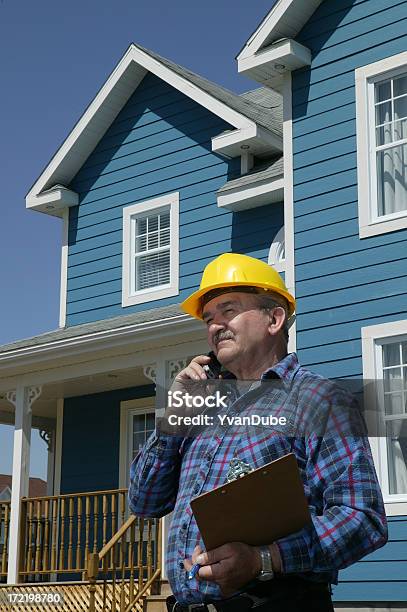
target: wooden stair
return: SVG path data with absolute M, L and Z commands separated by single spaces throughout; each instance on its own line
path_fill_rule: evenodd
M 167 612 L 166 602 L 166 598 L 172 593 L 167 580 L 160 580 L 160 594 L 152 594 L 145 598 L 145 606 L 143 612 Z

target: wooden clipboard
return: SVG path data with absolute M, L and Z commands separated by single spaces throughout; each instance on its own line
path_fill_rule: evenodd
M 311 519 L 295 455 L 290 453 L 247 474 L 236 480 L 214 489 L 195 498 L 190 503 L 206 548 L 210 550 L 229 542 L 242 542 L 255 546 L 269 543 L 298 531 L 308 524 Z

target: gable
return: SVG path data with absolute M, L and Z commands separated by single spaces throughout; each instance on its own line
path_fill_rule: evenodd
M 229 133 L 222 136 L 218 143 L 214 138 L 213 149 L 234 156 L 240 156 L 242 142 L 249 145 L 255 154 L 271 150 L 282 151 L 281 125 L 273 119 L 272 114 L 229 91 L 139 46 L 132 44 L 88 108 L 27 195 L 26 200 L 26 207 L 60 217 L 64 208 L 78 205 L 78 194 L 67 187 L 106 132 L 148 72 L 161 79 L 229 124 Z
M 168 306 L 175 301 L 170 298 L 149 301 L 137 306 L 122 306 L 123 209 L 169 193 L 178 192 L 180 205 L 179 228 L 179 294 L 175 302 L 181 301 L 199 282 L 201 272 L 207 261 L 220 252 L 239 249 L 266 258 L 272 238 L 281 225 L 281 207 L 267 206 L 255 217 L 251 214 L 240 213 L 235 215 L 217 207 L 216 194 L 220 187 L 240 174 L 240 160 L 228 160 L 211 150 L 212 136 L 228 129 L 230 125 L 154 75 L 148 73 L 68 187 L 78 192 L 79 205 L 70 209 L 69 230 L 67 300 L 67 325 L 75 325 L 127 314 L 145 309 Z
M 308 48 L 295 40 L 297 35 L 319 6 L 322 0 L 278 0 L 237 56 L 239 72 L 263 84 L 278 90 L 282 89 L 285 74 L 302 67 L 311 64 L 311 54 Z

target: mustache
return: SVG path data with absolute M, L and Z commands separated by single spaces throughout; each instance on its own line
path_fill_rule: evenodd
M 214 336 L 213 341 L 216 346 L 220 341 L 224 340 L 233 339 L 234 339 L 234 334 L 230 331 L 219 330 Z

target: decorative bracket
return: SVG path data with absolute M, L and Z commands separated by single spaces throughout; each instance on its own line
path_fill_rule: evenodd
M 187 358 L 175 360 L 171 360 L 167 362 L 167 366 L 168 378 L 169 380 L 173 380 L 178 373 L 188 365 L 191 360 L 192 359 L 187 357 Z
M 156 383 L 156 364 L 150 364 L 143 367 L 143 372 L 144 376 Z
M 54 432 L 54 430 L 50 429 L 39 429 L 39 434 L 41 438 L 45 443 L 47 446 L 47 450 L 48 452 L 52 452 L 53 448 Z
M 42 386 L 33 386 L 31 387 L 27 387 L 27 398 L 30 409 L 32 404 L 39 398 L 42 392 Z M 16 407 L 16 389 L 6 392 L 5 399 L 11 403 Z

